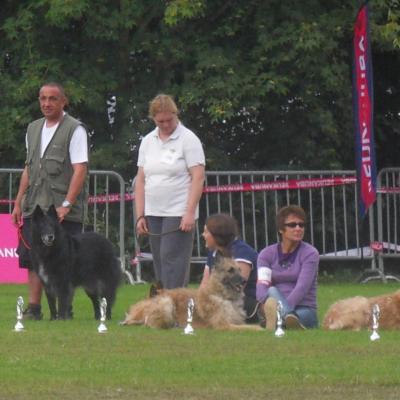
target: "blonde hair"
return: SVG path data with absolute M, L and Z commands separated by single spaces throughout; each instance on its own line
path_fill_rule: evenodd
M 172 96 L 164 94 L 160 94 L 150 101 L 149 106 L 149 117 L 154 118 L 158 113 L 163 112 L 170 112 L 174 114 L 178 115 L 179 112 L 177 106 L 172 97 Z

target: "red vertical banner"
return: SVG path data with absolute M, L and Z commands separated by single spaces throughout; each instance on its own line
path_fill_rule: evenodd
M 358 12 L 354 26 L 353 49 L 354 53 L 353 66 L 353 106 L 355 129 L 355 150 L 360 213 L 363 218 L 367 212 L 368 208 L 376 201 L 376 168 L 375 145 L 373 126 L 373 76 L 369 30 L 369 25 L 368 2 L 365 2 Z

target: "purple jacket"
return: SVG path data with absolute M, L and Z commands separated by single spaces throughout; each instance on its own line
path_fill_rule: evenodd
M 309 244 L 302 241 L 294 252 L 289 254 L 282 254 L 280 243 L 271 245 L 263 249 L 258 256 L 257 264 L 257 268 L 266 267 L 272 269 L 272 281 L 271 286 L 275 286 L 285 297 L 291 307 L 295 308 L 300 305 L 310 307 L 316 309 L 317 305 L 316 296 L 319 259 L 319 254 L 316 248 Z M 269 286 L 263 283 L 257 282 L 256 296 L 258 301 L 265 302 Z

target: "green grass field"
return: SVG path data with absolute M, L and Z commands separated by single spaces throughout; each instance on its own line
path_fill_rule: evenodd
M 400 399 L 399 332 L 380 330 L 381 340 L 372 343 L 369 338 L 370 332 L 326 332 L 320 329 L 305 331 L 287 331 L 284 338 L 276 338 L 271 332 L 220 332 L 209 330 L 197 330 L 194 336 L 183 335 L 181 329 L 157 330 L 141 327 L 123 327 L 118 325 L 129 305 L 146 295 L 149 286 L 123 286 L 119 292 L 112 321 L 107 322 L 108 332 L 102 335 L 97 332 L 98 322 L 93 319 L 90 301 L 82 291 L 77 291 L 74 302 L 75 319 L 71 321 L 48 321 L 48 309 L 44 301 L 45 321 L 24 321 L 25 331 L 20 333 L 13 331 L 16 320 L 16 299 L 21 294 L 27 302 L 26 286 L 4 285 L 0 287 L 1 322 L 0 381 L 0 399 L 179 399 L 335 399 Z M 397 290 L 398 285 L 370 283 L 366 284 L 321 284 L 319 288 L 320 319 L 334 300 L 359 294 L 369 296 Z

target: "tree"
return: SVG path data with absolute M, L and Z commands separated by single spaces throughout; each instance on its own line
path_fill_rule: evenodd
M 130 179 L 135 173 L 136 154 L 141 137 L 153 127 L 147 116 L 147 104 L 159 91 L 174 94 L 182 111 L 180 119 L 200 136 L 205 146 L 208 169 L 275 169 L 279 168 L 308 169 L 354 168 L 351 92 L 351 48 L 353 23 L 358 5 L 349 0 L 306 0 L 302 1 L 254 0 L 171 0 L 167 2 L 152 0 L 6 0 L 0 16 L 0 36 L 2 47 L 0 70 L 0 155 L 3 166 L 21 166 L 24 158 L 23 139 L 27 123 L 40 115 L 36 100 L 38 88 L 44 81 L 55 80 L 64 83 L 71 98 L 70 114 L 80 118 L 87 124 L 92 135 L 92 168 L 113 169 Z M 370 0 L 376 84 L 376 131 L 378 167 L 394 165 L 397 159 L 399 120 L 399 105 L 396 75 L 399 65 L 399 1 Z

